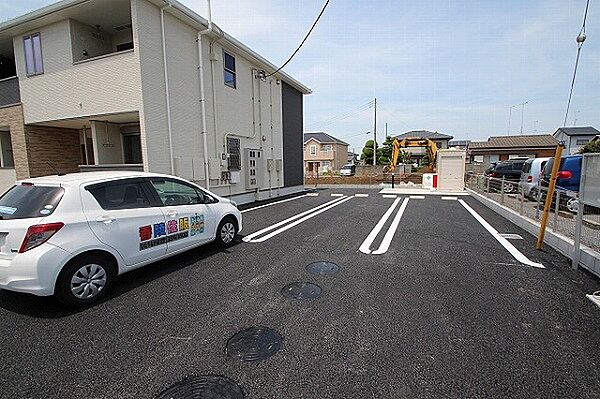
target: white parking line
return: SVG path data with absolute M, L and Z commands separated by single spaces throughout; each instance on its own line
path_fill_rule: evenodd
M 599 307 L 600 307 L 600 291 L 599 291 L 592 294 L 587 294 L 586 297 L 593 303 Z
M 359 248 L 359 251 L 366 254 L 371 254 L 370 246 L 373 242 L 397 206 L 401 199 L 402 198 L 396 198 L 392 204 L 375 226 L 363 242 Z
M 315 197 L 319 196 L 319 193 L 307 193 L 306 196 Z
M 392 240 L 395 234 L 400 222 L 400 220 L 406 208 L 410 198 L 405 198 L 401 206 L 386 233 L 381 243 L 379 248 L 371 253 L 375 255 L 385 254 L 388 250 L 390 246 Z
M 340 197 L 344 196 L 344 194 L 338 193 L 333 193 L 332 192 L 331 197 Z
M 369 194 L 362 193 L 358 193 L 353 196 L 360 198 L 364 198 L 369 197 Z
M 287 223 L 302 217 L 320 209 L 336 202 L 340 201 L 340 197 L 335 199 L 307 210 L 299 214 L 293 216 L 275 224 L 267 227 L 249 235 L 244 237 L 242 241 L 249 242 L 255 237 L 286 224 Z
M 505 238 L 500 235 L 496 229 L 492 226 L 463 200 L 461 199 L 458 200 L 465 208 L 489 233 L 518 261 L 523 264 L 534 267 L 539 268 L 546 268 L 540 263 L 534 262 L 529 259 L 524 255 L 516 248 Z
M 441 200 L 457 200 L 457 197 L 453 196 L 445 196 L 441 197 Z
M 255 243 L 263 242 L 283 232 L 294 227 L 299 224 L 316 216 L 330 209 L 354 198 L 353 195 L 349 197 L 343 197 L 339 199 L 335 202 L 330 205 L 310 214 L 270 233 L 262 237 L 248 241 Z
M 523 240 L 523 237 L 517 234 L 507 233 L 501 233 L 500 236 L 507 239 L 519 240 Z
M 291 201 L 308 196 L 308 194 L 307 194 L 299 196 L 278 201 L 263 205 L 251 208 L 241 211 L 241 213 L 244 213 L 274 205 L 283 203 Z
M 425 199 L 425 196 L 413 195 L 412 196 L 411 194 L 410 199 Z
M 397 196 L 395 195 L 384 194 L 383 196 L 382 194 L 382 198 L 397 198 Z

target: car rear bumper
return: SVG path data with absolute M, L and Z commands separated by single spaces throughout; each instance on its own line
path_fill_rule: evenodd
M 0 289 L 8 290 L 18 292 L 29 293 L 40 296 L 48 296 L 53 295 L 56 279 L 61 268 L 67 261 L 70 257 L 70 253 L 56 246 L 47 243 L 22 254 L 16 254 L 11 260 L 8 257 L 0 258 Z

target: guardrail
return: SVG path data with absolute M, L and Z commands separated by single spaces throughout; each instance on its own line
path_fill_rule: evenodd
M 472 190 L 534 221 L 540 222 L 545 200 L 548 195 L 548 188 L 539 184 L 530 189 L 530 187 L 523 187 L 516 181 L 494 178 L 482 174 L 466 173 L 466 186 Z M 580 206 L 579 199 L 579 193 L 558 188 L 551 193 L 553 199 L 547 227 L 553 231 L 575 240 L 577 230 L 579 226 L 576 215 Z M 582 210 L 581 227 L 581 243 L 600 253 L 600 208 L 584 205 Z

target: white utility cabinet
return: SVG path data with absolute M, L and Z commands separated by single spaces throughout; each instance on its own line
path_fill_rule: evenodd
M 443 149 L 438 151 L 437 158 L 437 168 L 438 180 L 437 189 L 440 191 L 460 191 L 464 190 L 465 183 L 464 182 L 465 171 L 466 151 L 458 149 Z

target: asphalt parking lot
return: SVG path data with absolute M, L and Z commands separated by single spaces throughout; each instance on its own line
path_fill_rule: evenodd
M 587 300 L 584 295 L 600 289 L 600 282 L 583 271 L 572 271 L 568 260 L 551 249 L 535 251 L 533 237 L 468 197 L 442 200 L 440 196 L 385 198 L 375 190 L 318 190 L 316 194 L 244 212 L 244 239 L 228 250 L 203 247 L 122 276 L 111 296 L 98 305 L 81 311 L 66 310 L 48 299 L 0 291 L 0 382 L 2 398 L 154 398 L 164 389 L 190 375 L 212 374 L 225 376 L 238 383 L 247 398 L 510 398 L 600 398 L 600 309 Z M 280 349 L 266 360 L 245 363 L 225 352 L 228 341 L 235 333 L 255 325 L 274 329 L 284 338 Z M 523 239 L 509 240 L 518 253 L 546 268 L 523 265 L 462 205 L 461 200 L 500 233 L 519 234 Z M 281 295 L 283 287 L 294 282 L 313 282 L 323 290 L 317 298 L 294 301 Z M 340 271 L 331 275 L 311 275 L 305 267 L 316 260 L 337 263 Z M 367 248 L 371 254 L 359 250 L 395 201 L 396 205 Z M 396 218 L 398 225 L 386 250 L 385 240 Z M 303 212 L 302 217 L 278 224 Z

